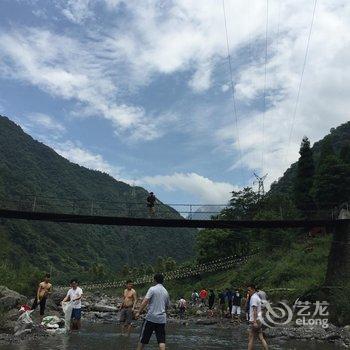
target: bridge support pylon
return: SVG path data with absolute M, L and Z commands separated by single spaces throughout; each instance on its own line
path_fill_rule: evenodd
M 350 324 L 350 308 L 349 301 L 350 279 L 350 223 L 344 223 L 344 225 L 335 226 L 333 233 L 333 239 L 329 256 L 324 288 L 325 294 L 330 304 L 331 321 L 335 323 L 343 325 L 346 324 Z

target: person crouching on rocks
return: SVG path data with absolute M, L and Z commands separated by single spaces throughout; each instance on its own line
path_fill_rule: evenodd
M 71 301 L 73 304 L 73 308 L 71 316 L 71 330 L 80 330 L 81 326 L 81 308 L 82 306 L 81 302 L 83 293 L 82 289 L 78 286 L 78 281 L 75 279 L 71 279 L 70 283 L 71 288 L 68 291 L 66 296 L 63 300 L 62 302 L 64 302 Z

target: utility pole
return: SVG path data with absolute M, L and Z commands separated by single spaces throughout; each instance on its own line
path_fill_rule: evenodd
M 265 174 L 265 175 L 261 177 L 254 173 L 255 178 L 256 176 L 257 181 L 254 182 L 254 184 L 258 184 L 258 194 L 260 197 L 264 196 L 265 192 L 264 187 L 264 182 L 268 174 Z

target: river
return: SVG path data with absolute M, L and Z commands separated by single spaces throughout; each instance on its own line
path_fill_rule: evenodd
M 134 329 L 130 337 L 120 335 L 120 328 L 114 325 L 110 324 L 85 323 L 82 330 L 78 333 L 63 335 L 59 335 L 36 339 L 30 339 L 18 344 L 0 345 L 0 350 L 111 350 L 124 350 L 135 349 L 138 339 L 139 327 Z M 221 328 L 217 326 L 204 326 L 192 324 L 188 326 L 175 324 L 169 324 L 167 327 L 167 349 L 172 350 L 197 349 L 206 350 L 222 349 L 247 350 L 246 326 L 242 326 L 231 328 Z M 315 342 L 311 341 L 306 342 L 298 340 L 268 339 L 270 349 L 279 350 L 334 350 L 342 348 L 332 344 Z M 157 344 L 153 336 L 151 342 L 147 349 L 157 349 Z M 258 344 L 255 349 L 261 348 Z

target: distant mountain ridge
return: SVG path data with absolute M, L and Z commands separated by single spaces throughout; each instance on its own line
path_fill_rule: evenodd
M 196 230 L 190 229 L 145 228 L 127 227 L 113 227 L 86 225 L 63 224 L 7 220 L 0 225 L 0 261 L 16 266 L 27 264 L 45 271 L 51 269 L 59 276 L 67 276 L 73 273 L 86 274 L 97 264 L 101 264 L 110 273 L 120 271 L 125 263 L 132 265 L 142 263 L 148 264 L 154 262 L 158 256 L 170 256 L 178 260 L 184 260 L 193 256 L 193 252 Z M 48 198 L 41 201 L 53 210 L 60 211 L 60 202 L 49 198 L 78 198 L 84 200 L 88 203 L 92 200 L 102 202 L 94 210 L 106 210 L 110 202 L 119 203 L 130 202 L 131 197 L 137 202 L 146 204 L 140 208 L 147 215 L 146 199 L 148 192 L 141 187 L 132 187 L 125 183 L 116 180 L 109 175 L 98 171 L 88 169 L 73 163 L 62 157 L 49 147 L 35 140 L 24 132 L 20 127 L 6 117 L 0 115 L 0 202 L 21 194 L 37 194 Z M 160 203 L 159 210 L 166 213 L 167 217 L 178 218 L 182 217 L 173 209 Z M 115 215 L 125 212 L 125 207 L 115 208 Z

